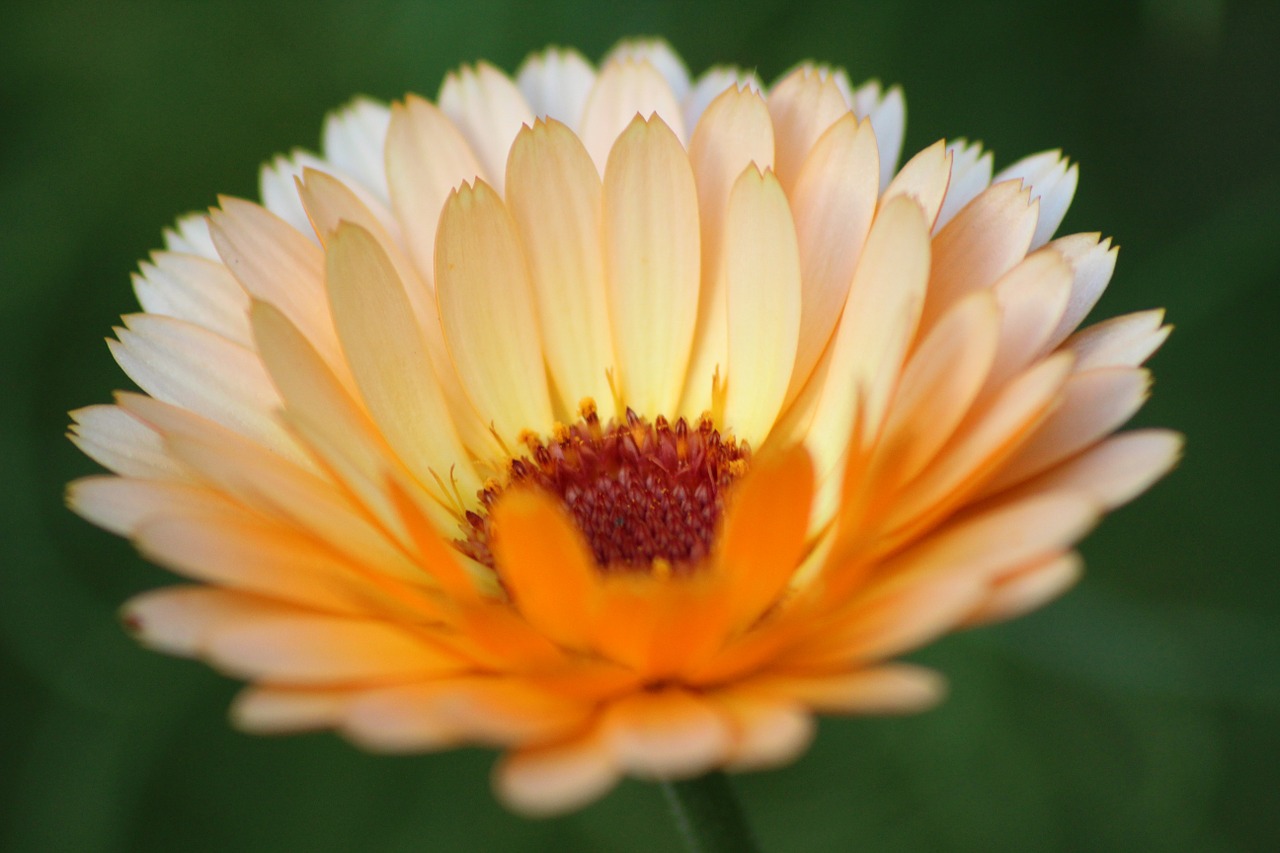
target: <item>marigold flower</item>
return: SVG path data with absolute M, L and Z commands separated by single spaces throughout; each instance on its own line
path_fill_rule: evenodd
M 236 724 L 255 733 L 333 728 L 367 749 L 408 752 L 479 743 L 507 750 L 494 775 L 499 797 L 528 814 L 571 809 L 607 791 L 622 774 L 664 779 L 789 762 L 810 742 L 814 715 L 916 712 L 940 699 L 938 675 L 891 659 L 951 630 L 1020 615 L 1064 591 L 1081 570 L 1072 545 L 1108 510 L 1138 494 L 1174 463 L 1181 440 L 1159 429 L 1111 435 L 1145 400 L 1150 378 L 1140 365 L 1168 335 L 1160 311 L 1139 312 L 1075 331 L 1110 279 L 1117 250 L 1095 233 L 1052 238 L 1075 191 L 1077 172 L 1057 151 L 1028 157 L 992 177 L 992 156 L 966 141 L 938 142 L 896 169 L 905 113 L 900 90 L 852 86 L 843 71 L 804 64 L 767 89 L 751 74 L 719 67 L 694 80 L 663 42 L 628 42 L 595 69 L 572 50 L 533 55 L 512 80 L 484 62 L 448 76 L 435 103 L 411 95 L 388 108 L 362 97 L 326 121 L 322 157 L 298 151 L 263 168 L 260 205 L 227 197 L 208 214 L 183 218 L 133 280 L 143 312 L 125 317 L 110 350 L 141 391 L 74 412 L 73 441 L 115 474 L 72 483 L 69 503 L 87 519 L 133 540 L 142 553 L 196 583 L 142 594 L 125 606 L 125 621 L 150 648 L 195 657 L 250 683 L 232 708 Z

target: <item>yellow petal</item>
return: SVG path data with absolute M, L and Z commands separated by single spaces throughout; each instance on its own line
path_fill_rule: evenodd
M 343 223 L 330 240 L 326 257 L 328 291 L 343 348 L 368 409 L 392 448 L 423 485 L 434 483 L 437 476 L 447 482 L 453 471 L 464 485 L 476 486 L 477 478 L 467 471 L 467 454 L 450 422 L 446 405 L 434 376 L 421 329 L 415 321 L 404 288 L 384 250 L 370 233 L 356 225 Z
M 729 200 L 724 239 L 728 327 L 728 365 L 720 380 L 726 384 L 723 424 L 752 446 L 760 446 L 781 410 L 792 372 L 801 323 L 801 272 L 795 229 L 787 199 L 773 172 L 748 168 L 735 184 Z
M 603 231 L 609 307 L 619 371 L 614 381 L 621 399 L 636 411 L 651 416 L 674 413 L 682 392 L 697 314 L 700 258 L 697 194 L 689 161 L 676 136 L 660 118 L 648 122 L 637 118 L 621 136 L 609 156 L 604 181 Z
M 513 145 L 507 169 L 507 204 L 519 232 L 528 263 L 547 362 L 562 406 L 561 415 L 567 422 L 583 397 L 593 397 L 605 422 L 615 415 L 608 375 L 615 361 L 604 286 L 604 269 L 600 236 L 602 182 L 584 146 L 565 125 L 550 120 L 521 131 Z
M 733 184 L 753 162 L 762 170 L 771 166 L 773 157 L 773 132 L 767 107 L 759 92 L 732 87 L 721 94 L 708 106 L 694 132 L 689 151 L 697 189 L 701 237 L 701 283 L 696 330 L 685 392 L 678 413 L 693 420 L 713 408 L 713 381 L 718 371 L 722 378 L 728 366 L 728 328 L 724 236 L 727 209 Z
M 548 434 L 554 422 L 534 298 L 514 221 L 494 191 L 481 181 L 470 187 L 464 187 L 449 198 L 441 219 L 436 256 L 437 301 L 448 347 L 462 384 L 484 422 L 490 423 L 508 447 L 516 447 L 519 435 L 526 430 Z

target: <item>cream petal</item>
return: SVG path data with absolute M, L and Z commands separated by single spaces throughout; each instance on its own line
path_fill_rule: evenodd
M 327 254 L 327 286 L 343 349 L 369 412 L 392 448 L 422 484 L 455 478 L 473 492 L 478 480 L 468 467 L 466 451 L 449 421 L 447 406 L 432 371 L 426 341 L 413 316 L 405 290 L 384 250 L 370 233 L 357 225 L 343 223 L 329 242 Z
M 914 713 L 925 710 L 941 701 L 945 692 L 945 681 L 935 672 L 912 664 L 889 664 L 872 668 L 829 675 L 764 676 L 757 682 L 762 689 L 774 694 L 790 696 L 816 711 L 839 714 L 871 714 L 878 715 Z
M 966 618 L 966 627 L 1009 620 L 1041 607 L 1064 593 L 1078 581 L 1083 571 L 1083 563 L 1077 554 L 1069 553 L 1023 570 L 996 583 L 979 607 Z
M 400 223 L 406 246 L 422 279 L 429 284 L 434 281 L 434 248 L 439 218 L 448 194 L 465 182 L 473 180 L 482 174 L 480 164 L 469 145 L 452 121 L 436 106 L 421 98 L 412 95 L 392 107 L 386 145 L 386 160 L 392 206 Z
M 725 382 L 724 424 L 752 446 L 759 446 L 771 428 L 784 401 L 794 362 L 801 324 L 801 275 L 796 233 L 786 195 L 772 172 L 748 168 L 733 186 L 727 211 L 724 236 L 728 329 L 728 361 Z
M 994 181 L 1021 180 L 1031 191 L 1031 197 L 1040 201 L 1039 220 L 1030 245 L 1032 251 L 1048 242 L 1061 223 L 1073 198 L 1078 178 L 1078 166 L 1069 164 L 1060 151 L 1056 150 L 1029 156 L 1005 169 L 995 176 Z
M 773 153 L 772 127 L 767 107 L 758 91 L 734 88 L 724 92 L 708 106 L 694 133 L 689 150 L 698 196 L 698 211 L 701 227 L 701 279 L 697 322 L 684 397 L 679 408 L 680 414 L 691 419 L 713 409 L 714 377 L 725 372 L 728 365 L 728 326 L 724 234 L 730 192 L 735 182 L 753 162 L 762 170 L 771 166 Z
M 1020 188 L 1016 181 L 992 185 L 961 210 L 950 223 L 937 234 L 932 243 L 934 261 L 921 326 L 926 329 L 938 319 L 948 306 L 969 293 L 988 287 L 1025 257 L 1037 222 L 1037 204 L 1030 200 L 1030 192 Z
M 391 111 L 386 105 L 365 97 L 357 97 L 345 106 L 326 117 L 323 133 L 322 146 L 326 159 L 344 173 L 354 177 L 361 187 L 371 192 L 384 206 L 390 201 L 384 151 Z
M 117 341 L 107 341 L 112 352 L 123 371 L 153 398 L 180 406 L 236 432 L 304 467 L 311 463 L 277 419 L 280 400 L 256 353 L 189 323 L 157 315 L 139 314 L 125 317 L 126 328 L 117 329 Z
M 1001 310 L 1000 342 L 992 371 L 988 378 L 986 393 L 992 393 L 1030 365 L 1033 359 L 1042 354 L 1049 336 L 1060 321 L 1069 297 L 1072 275 L 1071 267 L 1058 253 L 1050 250 L 1033 253 L 998 280 L 991 290 Z
M 693 777 L 722 764 L 732 750 L 733 740 L 729 721 L 712 701 L 678 689 L 633 693 L 608 706 L 602 724 L 606 740 L 620 766 L 632 775 L 648 779 L 679 779 Z
M 506 75 L 487 63 L 481 62 L 472 67 L 466 66 L 446 76 L 438 97 L 439 108 L 453 120 L 476 154 L 484 169 L 484 174 L 500 195 L 503 190 L 505 167 L 511 143 L 522 126 L 533 123 L 535 117 L 517 87 Z
M 1062 401 L 1030 439 L 987 486 L 983 493 L 990 494 L 1017 483 L 1066 459 L 1117 429 L 1139 409 L 1149 395 L 1150 375 L 1146 370 L 1120 367 L 1096 369 L 1073 375 L 1064 386 Z
M 1098 233 L 1071 235 L 1054 240 L 1049 246 L 1060 253 L 1074 268 L 1074 277 L 1070 299 L 1060 322 L 1046 344 L 1047 350 L 1055 347 L 1069 336 L 1086 317 L 1100 298 L 1109 282 L 1117 261 L 1118 247 L 1112 247 L 1110 238 L 1102 239 Z
M 685 126 L 692 136 L 696 131 L 696 126 L 711 103 L 730 88 L 749 89 L 758 93 L 763 91 L 764 85 L 754 73 L 730 66 L 716 66 L 709 69 L 699 76 L 682 100 L 682 112 Z
M 681 143 L 688 138 L 683 125 L 678 98 L 660 71 L 646 60 L 620 57 L 603 65 L 584 109 L 580 136 L 600 172 L 604 173 L 612 150 L 636 117 L 649 120 L 655 113 Z
M 450 197 L 441 219 L 436 256 L 437 297 L 446 342 L 464 388 L 481 416 L 512 449 L 517 446 L 519 435 L 526 430 L 547 434 L 554 422 L 534 298 L 515 223 L 495 191 L 479 180 L 473 188 L 465 186 Z
M 876 435 L 913 332 L 929 275 L 930 257 L 928 227 L 920 208 L 909 198 L 899 198 L 883 208 L 872 225 L 833 341 L 829 366 L 808 437 L 820 481 L 836 469 L 858 420 L 865 435 Z
M 179 218 L 172 227 L 164 229 L 163 234 L 166 250 L 170 252 L 192 254 L 211 260 L 217 260 L 218 252 L 210 236 L 208 216 L 203 213 L 193 213 Z
M 68 436 L 83 452 L 108 469 L 120 475 L 148 479 L 183 480 L 189 477 L 177 463 L 168 456 L 159 435 L 137 419 L 115 406 L 95 405 L 70 412 L 73 422 Z
M 1031 478 L 1002 496 L 1001 500 L 1014 500 L 1024 496 L 1051 491 L 1071 491 L 1086 495 L 1109 510 L 1124 504 L 1143 492 L 1162 477 L 1178 463 L 1184 443 L 1182 436 L 1172 431 L 1150 429 L 1131 431 L 1110 437 L 1075 457 Z
M 635 62 L 647 62 L 662 75 L 677 100 L 683 99 L 689 90 L 690 80 L 688 71 L 683 61 L 664 39 L 627 39 L 620 42 L 611 50 L 602 63 L 604 65 L 616 60 L 629 60 Z
M 590 710 L 588 705 L 535 690 L 516 680 L 491 678 L 453 678 L 368 691 L 348 704 L 343 719 L 344 732 L 366 749 L 393 752 L 427 749 L 475 743 L 493 746 L 516 746 L 531 742 L 546 742 L 580 730 Z
M 1164 310 L 1156 309 L 1129 314 L 1107 320 L 1077 332 L 1063 344 L 1063 348 L 1076 353 L 1076 371 L 1110 367 L 1135 367 L 1142 364 L 1161 346 L 1172 330 L 1171 326 L 1163 325 Z
M 637 411 L 650 416 L 673 412 L 680 400 L 697 316 L 700 257 L 698 196 L 690 163 L 676 136 L 659 117 L 648 121 L 636 119 L 619 138 L 608 159 L 603 188 L 603 232 L 609 307 L 619 371 L 614 380 L 620 398 Z
M 582 397 L 593 397 L 604 421 L 615 415 L 608 375 L 614 365 L 614 353 L 606 300 L 600 232 L 602 183 L 587 151 L 568 127 L 552 120 L 521 131 L 513 145 L 507 173 L 507 203 L 524 247 L 547 363 L 562 405 L 560 415 L 568 423 Z
M 277 307 L 301 330 L 345 383 L 351 381 L 342 357 L 327 300 L 324 296 L 324 257 L 319 247 L 270 212 L 249 202 L 223 197 L 220 209 L 211 212 L 209 230 L 222 261 L 251 296 Z
M 335 727 L 339 723 L 344 708 L 354 694 L 352 690 L 338 689 L 267 687 L 253 686 L 241 691 L 232 704 L 230 714 L 233 725 L 244 731 L 261 734 L 278 734 L 304 732 Z
M 904 96 L 901 88 L 895 85 L 884 91 L 878 81 L 871 81 L 855 90 L 852 94 L 850 105 L 859 118 L 870 118 L 879 146 L 881 172 L 880 185 L 882 190 L 888 186 L 893 176 L 901 153 L 905 130 L 906 109 Z
M 225 500 L 202 486 L 196 486 L 174 481 L 142 480 L 110 476 L 91 476 L 74 481 L 68 487 L 66 497 L 68 507 L 86 520 L 117 535 L 130 536 L 145 522 L 161 514 L 180 514 L 223 504 Z
M 149 591 L 132 598 L 121 609 L 121 619 L 140 642 L 149 648 L 176 656 L 195 657 L 203 653 L 208 637 L 221 627 L 245 620 L 251 620 L 289 612 L 294 610 L 253 596 L 202 586 L 174 586 Z
M 251 341 L 247 320 L 249 297 L 227 268 L 219 262 L 191 254 L 171 252 L 158 252 L 152 255 L 151 261 L 140 264 L 140 273 L 133 276 L 134 291 L 142 308 L 150 314 L 168 316 L 197 325 L 237 344 L 248 345 Z
M 893 447 L 898 456 L 898 476 L 905 480 L 914 476 L 928 463 L 951 436 L 974 401 L 987 377 L 996 353 L 1000 324 L 1000 314 L 994 298 L 988 293 L 978 292 L 957 303 L 930 331 L 906 364 L 885 425 L 883 445 Z
M 587 100 L 596 78 L 595 70 L 577 50 L 553 47 L 530 55 L 522 64 L 516 76 L 516 84 L 536 117 L 558 121 L 575 131 L 579 128 Z
M 770 89 L 767 100 L 774 127 L 775 139 L 775 170 L 784 188 L 790 194 L 797 180 L 802 167 L 814 145 L 827 129 L 850 110 L 831 73 L 809 66 L 802 66 L 789 74 Z
M 283 460 L 258 445 L 195 415 L 143 396 L 122 394 L 119 399 L 120 406 L 161 433 L 171 454 L 218 491 L 290 528 L 305 530 L 351 560 L 422 587 L 431 583 L 423 569 L 406 557 L 384 532 L 370 523 L 335 484 Z
M 813 717 L 796 703 L 761 697 L 741 689 L 717 692 L 713 697 L 717 707 L 729 716 L 733 728 L 734 742 L 731 758 L 725 766 L 727 770 L 740 771 L 768 769 L 790 763 L 812 743 L 817 727 Z
M 308 536 L 266 522 L 241 509 L 228 506 L 154 515 L 138 525 L 134 533 L 139 551 L 147 558 L 191 579 L 312 609 L 339 614 L 374 617 L 395 614 L 403 619 L 420 621 L 433 617 L 439 609 L 419 592 L 399 587 L 389 591 L 380 588 L 367 571 L 339 558 Z
M 370 197 L 365 192 L 364 197 L 350 184 L 327 172 L 306 168 L 298 178 L 298 196 L 306 211 L 310 225 L 323 245 L 327 245 L 329 238 L 342 221 L 348 221 L 374 233 L 396 256 L 398 272 L 406 276 L 416 276 L 406 260 L 401 261 L 399 247 L 403 244 L 398 223 L 386 205 Z
M 947 149 L 952 159 L 951 173 L 945 197 L 934 226 L 935 234 L 943 228 L 957 213 L 991 184 L 993 165 L 993 155 L 989 152 L 983 152 L 981 143 L 972 143 L 959 139 L 949 144 Z
M 333 168 L 321 158 L 302 149 L 296 149 L 287 156 L 279 155 L 263 165 L 259 174 L 259 193 L 263 207 L 286 222 L 301 234 L 310 236 L 312 231 L 306 212 L 298 196 L 297 179 L 306 168 L 318 169 Z
M 875 212 L 879 175 L 878 150 L 874 133 L 866 123 L 859 124 L 852 114 L 845 114 L 820 137 L 801 168 L 791 195 L 802 270 L 802 310 L 799 340 L 787 400 L 794 400 L 810 377 L 838 322 Z
M 600 742 L 598 735 L 592 733 L 586 736 L 549 746 L 526 748 L 504 757 L 495 768 L 493 784 L 496 795 L 508 807 L 521 814 L 531 817 L 544 817 L 567 812 L 593 801 L 613 787 L 621 776 L 621 768 Z
M 890 181 L 883 194 L 880 203 L 882 207 L 892 199 L 901 196 L 912 197 L 921 208 L 932 230 L 946 194 L 953 165 L 951 153 L 942 139 L 913 156 Z

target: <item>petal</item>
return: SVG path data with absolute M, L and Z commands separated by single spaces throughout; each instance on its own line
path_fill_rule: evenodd
M 1066 459 L 1117 429 L 1139 409 L 1149 395 L 1150 375 L 1146 370 L 1120 367 L 1098 369 L 1076 374 L 1064 385 L 1062 402 L 984 490 L 985 494 L 992 494 Z
M 889 183 L 880 201 L 881 208 L 895 197 L 906 196 L 914 199 L 921 208 L 932 230 L 946 195 L 953 165 L 951 153 L 942 139 L 933 145 L 921 151 L 911 158 Z
M 1129 314 L 1107 320 L 1077 332 L 1063 344 L 1063 348 L 1076 353 L 1076 371 L 1082 371 L 1110 367 L 1134 367 L 1142 364 L 1162 345 L 1172 330 L 1171 326 L 1163 325 L 1164 310 L 1158 309 Z
M 516 83 L 534 114 L 539 118 L 556 120 L 576 131 L 580 126 L 587 100 L 596 78 L 594 69 L 576 50 L 561 48 L 549 48 L 539 53 L 531 54 L 522 64 L 516 76 Z
M 74 481 L 67 487 L 66 502 L 71 510 L 95 525 L 121 536 L 130 536 L 147 520 L 163 513 L 173 514 L 204 509 L 225 503 L 224 499 L 203 487 L 176 482 L 145 480 L 108 476 L 91 476 Z
M 1003 578 L 992 587 L 984 601 L 966 620 L 966 626 L 987 624 L 1011 619 L 1036 609 L 1061 595 L 1079 581 L 1084 566 L 1078 555 L 1071 553 L 1056 557 Z
M 680 58 L 665 40 L 656 38 L 647 39 L 626 39 L 618 43 L 605 58 L 602 65 L 621 60 L 629 60 L 635 62 L 647 62 L 660 73 L 677 100 L 684 98 L 688 91 L 690 83 L 688 70 Z
M 637 116 L 648 122 L 656 113 L 662 125 L 681 143 L 687 138 L 682 121 L 678 98 L 659 70 L 646 60 L 620 57 L 603 65 L 585 107 L 580 136 L 598 169 L 603 173 L 616 145 Z
M 776 144 L 775 170 L 784 188 L 790 194 L 795 185 L 804 162 L 817 141 L 829 127 L 849 111 L 849 106 L 831 74 L 811 66 L 802 66 L 789 74 L 769 90 L 768 104 L 774 127 Z
M 491 515 L 495 532 L 493 543 L 498 570 L 521 614 L 537 629 L 557 642 L 573 648 L 588 648 L 592 641 L 594 622 L 593 603 L 598 582 L 594 561 L 578 530 L 553 498 L 539 491 L 513 490 L 503 496 L 493 508 Z
M 870 119 L 880 150 L 880 165 L 881 169 L 880 186 L 882 190 L 888 186 L 896 168 L 901 153 L 905 130 L 906 109 L 902 89 L 895 85 L 884 91 L 878 81 L 872 81 L 853 91 L 850 104 L 857 117 Z
M 389 200 L 389 194 L 384 152 L 390 114 L 388 107 L 367 97 L 358 97 L 326 118 L 323 134 L 323 149 L 326 159 L 347 174 L 355 178 L 363 188 L 369 190 L 385 205 Z
M 1117 260 L 1118 248 L 1112 246 L 1110 238 L 1102 239 L 1098 233 L 1069 235 L 1053 241 L 1049 246 L 1057 251 L 1070 263 L 1074 270 L 1074 277 L 1069 302 L 1061 320 L 1045 346 L 1051 350 L 1069 336 L 1086 317 L 1100 298 L 1109 282 Z
M 1001 171 L 993 180 L 997 183 L 1009 180 L 1021 180 L 1031 191 L 1032 198 L 1040 201 L 1039 219 L 1029 247 L 1033 250 L 1048 242 L 1061 223 L 1073 198 L 1078 178 L 1078 166 L 1068 164 L 1060 151 L 1054 150 L 1030 156 Z
M 517 446 L 519 434 L 527 430 L 548 434 L 554 422 L 534 298 L 514 221 L 495 191 L 479 180 L 473 187 L 465 187 L 451 195 L 441 219 L 436 255 L 437 299 L 446 342 L 462 384 L 482 418 L 510 448 Z
M 900 454 L 898 475 L 905 480 L 915 475 L 928 463 L 951 436 L 972 404 L 986 379 L 996 353 L 1000 316 L 994 299 L 987 293 L 979 292 L 957 303 L 930 331 L 906 365 L 885 426 L 883 442 Z
M 795 228 L 785 193 L 772 172 L 760 173 L 755 167 L 747 169 L 735 184 L 729 200 L 724 236 L 728 329 L 728 365 L 722 381 L 726 384 L 723 423 L 751 445 L 758 446 L 768 434 L 782 405 L 790 381 L 800 332 L 801 312 L 800 262 Z
M 927 224 L 918 206 L 910 198 L 900 198 L 887 205 L 874 221 L 851 285 L 849 296 L 832 344 L 830 363 L 808 439 L 820 480 L 834 470 L 849 441 L 857 417 L 868 434 L 875 434 L 885 410 L 922 303 L 929 274 L 930 252 Z
M 762 459 L 736 489 L 726 515 L 717 559 L 724 575 L 722 595 L 726 598 L 732 630 L 742 630 L 754 623 L 785 591 L 799 564 L 806 545 L 809 515 L 813 489 L 813 465 L 803 445 L 796 445 L 781 454 Z
M 133 277 L 134 290 L 142 309 L 151 314 L 167 316 L 197 325 L 235 343 L 247 346 L 251 340 L 247 323 L 248 295 L 223 264 L 194 255 L 170 252 L 159 252 L 152 255 L 151 262 L 141 264 L 140 273 Z
M 1037 204 L 1031 200 L 1029 191 L 1021 189 L 1016 181 L 994 185 L 975 198 L 934 238 L 932 248 L 934 260 L 921 328 L 929 328 L 948 306 L 969 293 L 988 287 L 1025 257 L 1037 222 Z
M 450 193 L 464 182 L 473 180 L 482 173 L 479 162 L 459 130 L 438 107 L 416 96 L 408 96 L 404 102 L 393 105 L 386 143 L 386 156 L 392 206 L 400 222 L 409 253 L 424 281 L 434 282 L 434 250 L 438 223 L 443 206 Z
M 1070 265 L 1056 252 L 1050 250 L 1033 253 L 998 280 L 991 289 L 1002 312 L 999 347 L 987 385 L 988 392 L 993 392 L 1029 366 L 1034 359 L 1043 354 L 1049 337 L 1060 321 L 1069 297 L 1072 275 Z
M 1181 457 L 1184 440 L 1180 434 L 1165 430 L 1137 430 L 1113 436 L 1099 443 L 1085 452 L 1026 481 L 1001 499 L 1012 499 L 1041 492 L 1070 491 L 1086 495 L 1109 510 L 1124 504 L 1143 492 L 1175 466 Z
M 209 217 L 203 213 L 196 213 L 180 217 L 172 227 L 164 229 L 163 234 L 166 250 L 170 252 L 191 254 L 211 260 L 217 260 L 219 255 L 210 235 Z
M 794 701 L 765 698 L 748 689 L 732 688 L 714 693 L 714 700 L 718 708 L 729 717 L 733 728 L 734 742 L 731 758 L 725 768 L 734 771 L 759 770 L 780 766 L 792 762 L 812 743 L 817 727 L 813 717 Z
M 495 769 L 493 780 L 495 792 L 504 804 L 521 814 L 531 817 L 543 817 L 567 812 L 585 805 L 601 796 L 615 785 L 621 775 L 621 769 L 596 732 L 579 738 L 545 747 L 526 748 L 503 758 Z
M 615 361 L 604 284 L 604 270 L 600 236 L 602 182 L 585 148 L 567 126 L 551 120 L 523 130 L 514 142 L 507 170 L 507 205 L 516 224 L 528 263 L 547 362 L 565 414 L 572 412 L 583 397 L 593 397 L 606 421 L 615 415 L 608 375 Z
M 723 763 L 732 749 L 732 734 L 728 719 L 711 702 L 677 688 L 629 695 L 609 706 L 602 723 L 606 740 L 620 766 L 632 775 L 648 779 L 682 779 L 699 775 Z
M 962 209 L 992 183 L 993 155 L 989 152 L 983 152 L 981 143 L 969 143 L 961 138 L 949 144 L 947 149 L 952 158 L 951 173 L 945 197 L 934 226 L 936 234 Z
M 141 422 L 116 406 L 96 405 L 72 411 L 73 423 L 70 428 L 69 437 L 80 449 L 97 462 L 117 474 L 147 479 L 182 480 L 189 476 L 166 452 L 160 436 Z
M 353 695 L 353 691 L 344 689 L 332 689 L 269 687 L 254 686 L 241 691 L 233 702 L 230 712 L 232 724 L 244 731 L 261 734 L 277 734 L 303 732 L 334 727 L 340 721 L 343 709 Z
M 534 116 L 517 87 L 506 75 L 487 63 L 481 62 L 472 67 L 465 66 L 446 77 L 437 99 L 440 109 L 453 120 L 476 154 L 484 170 L 483 175 L 501 195 L 506 163 L 511 144 L 522 125 L 534 123 Z
M 766 676 L 752 683 L 768 693 L 788 696 L 819 712 L 843 714 L 887 714 L 914 713 L 925 710 L 942 700 L 946 684 L 936 672 L 908 664 L 890 664 L 875 668 L 824 676 Z
M 697 193 L 690 163 L 675 134 L 659 119 L 648 121 L 637 119 L 626 129 L 610 154 L 604 180 L 603 230 L 609 306 L 618 366 L 615 384 L 620 399 L 636 411 L 653 415 L 675 412 L 684 383 L 697 313 L 700 259 Z
M 735 182 L 753 162 L 762 170 L 771 166 L 773 153 L 772 127 L 767 108 L 759 92 L 735 88 L 724 92 L 708 106 L 694 133 L 689 153 L 698 193 L 698 210 L 701 227 L 701 283 L 696 331 L 681 414 L 692 419 L 713 408 L 713 385 L 717 371 L 722 376 L 728 367 L 728 325 L 725 271 L 725 224 L 730 194 Z
M 749 89 L 757 93 L 763 91 L 763 85 L 755 73 L 729 66 L 715 66 L 705 71 L 693 84 L 689 91 L 683 98 L 682 109 L 685 127 L 692 134 L 710 104 L 722 94 L 731 88 L 742 89 Z
M 874 133 L 865 123 L 861 124 L 848 113 L 821 135 L 802 165 L 791 195 L 802 270 L 802 315 L 798 347 L 787 399 L 793 401 L 809 378 L 838 322 L 875 213 L 879 174 L 879 156 Z
M 393 449 L 422 483 L 434 483 L 437 477 L 446 479 L 455 473 L 462 485 L 474 491 L 479 479 L 468 470 L 466 452 L 449 421 L 447 408 L 431 368 L 426 342 L 414 318 L 403 286 L 384 251 L 370 233 L 357 225 L 343 223 L 330 239 L 326 256 L 327 286 L 343 349 L 370 413 Z

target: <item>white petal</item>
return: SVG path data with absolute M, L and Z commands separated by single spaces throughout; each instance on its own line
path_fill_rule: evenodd
M 172 228 L 166 228 L 163 233 L 166 249 L 171 252 L 192 254 L 215 260 L 219 257 L 210 235 L 208 217 L 203 213 L 195 213 L 179 218 Z
M 439 108 L 454 121 L 475 152 L 484 169 L 485 176 L 501 195 L 507 158 L 511 143 L 523 124 L 532 124 L 534 115 L 513 82 L 504 74 L 489 64 L 482 62 L 472 67 L 466 66 L 446 77 L 438 97 Z
M 150 263 L 145 262 L 140 265 L 140 273 L 133 277 L 134 290 L 140 304 L 148 313 L 173 317 L 197 325 L 238 344 L 248 344 L 251 338 L 247 324 L 249 297 L 225 266 L 217 261 L 191 254 L 170 252 L 153 253 Z
M 595 69 L 576 50 L 561 48 L 549 48 L 542 52 L 531 54 L 520 67 L 515 82 L 537 118 L 556 119 L 576 132 L 580 127 L 587 99 L 596 79 Z
M 355 178 L 363 189 L 370 190 L 383 205 L 390 203 L 384 150 L 391 110 L 386 105 L 365 97 L 358 97 L 342 108 L 330 114 L 326 119 L 323 134 L 323 149 L 326 159 L 342 172 Z
M 900 87 L 893 86 L 883 92 L 879 81 L 871 81 L 853 92 L 851 106 L 859 118 L 870 118 L 879 145 L 881 170 L 880 186 L 882 190 L 887 187 L 895 172 L 902 148 L 905 131 L 906 110 L 904 96 Z
M 1055 150 L 1026 157 L 995 175 L 994 182 L 1017 179 L 1030 188 L 1032 198 L 1040 200 L 1040 217 L 1030 245 L 1032 251 L 1047 243 L 1061 223 L 1073 198 L 1078 178 L 1078 166 L 1070 165 L 1060 152 Z
M 159 435 L 141 422 L 116 406 L 95 405 L 70 412 L 74 422 L 70 428 L 70 439 L 85 453 L 111 471 L 125 476 L 149 479 L 182 480 L 189 477 L 166 452 Z
M 763 84 L 755 74 L 732 66 L 714 66 L 700 75 L 683 99 L 683 117 L 685 126 L 692 136 L 697 125 L 707 108 L 714 100 L 731 87 L 750 89 L 755 92 L 762 92 Z
M 1070 235 L 1050 242 L 1049 247 L 1061 253 L 1075 270 L 1070 298 L 1062 319 L 1045 346 L 1051 349 L 1067 338 L 1085 318 L 1100 298 L 1109 282 L 1117 261 L 1118 247 L 1112 247 L 1110 238 L 1101 239 L 1099 233 Z
M 618 43 L 605 58 L 602 65 L 618 59 L 648 62 L 662 75 L 678 101 L 688 93 L 690 83 L 688 70 L 680 58 L 666 41 L 661 39 L 628 39 Z
M 943 228 L 958 212 L 991 184 L 993 165 L 993 155 L 989 152 L 983 152 L 981 143 L 969 143 L 962 139 L 949 143 L 947 150 L 952 156 L 951 174 L 946 195 L 934 226 L 935 234 Z

